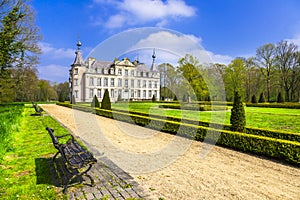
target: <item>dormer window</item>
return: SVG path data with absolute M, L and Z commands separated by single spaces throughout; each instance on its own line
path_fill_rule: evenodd
M 74 75 L 78 75 L 78 68 L 75 68 L 74 71 Z
M 122 75 L 122 69 L 118 69 L 118 75 Z

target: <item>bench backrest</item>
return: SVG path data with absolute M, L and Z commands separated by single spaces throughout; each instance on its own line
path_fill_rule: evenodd
M 51 137 L 53 143 L 56 148 L 60 147 L 59 146 L 59 142 L 58 139 L 54 134 L 54 130 L 48 127 L 46 129 Z

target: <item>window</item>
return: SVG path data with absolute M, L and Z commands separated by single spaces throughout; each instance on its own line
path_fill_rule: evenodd
M 139 73 L 141 74 L 141 77 L 143 77 L 143 72 Z
M 158 87 L 157 82 L 158 81 L 155 81 L 154 88 L 157 88 Z
M 100 98 L 101 98 L 101 89 L 98 89 L 97 92 L 97 97 Z
M 106 86 L 107 88 L 108 84 L 108 78 L 104 78 L 104 86 Z
M 77 75 L 78 73 L 78 68 L 75 68 L 74 71 L 74 75 Z
M 131 98 L 134 98 L 134 90 L 131 90 Z
M 134 88 L 134 79 L 132 79 L 131 82 L 131 87 Z
M 75 90 L 75 98 L 78 98 L 78 90 Z
M 78 84 L 78 79 L 74 79 L 74 85 L 77 86 Z
M 128 76 L 128 69 L 126 69 L 125 72 L 125 76 Z
M 122 87 L 122 79 L 120 78 L 118 78 L 118 87 Z
M 146 88 L 146 80 L 144 80 L 143 83 L 143 88 Z
M 127 89 L 128 85 L 128 79 L 125 79 L 125 86 Z
M 110 70 L 110 74 L 114 75 L 112 74 L 114 74 L 114 69 L 112 67 Z
M 118 91 L 118 97 L 119 95 L 122 99 L 122 90 L 120 88 Z
M 110 97 L 113 98 L 114 98 L 114 89 L 111 89 L 110 93 Z
M 138 98 L 142 97 L 141 96 L 141 90 L 138 90 L 137 95 Z
M 152 81 L 149 81 L 148 87 L 151 88 L 152 88 Z
M 111 81 L 110 86 L 113 87 L 114 87 L 114 80 L 116 79 L 112 78 L 111 77 Z
M 118 69 L 118 75 L 122 75 L 122 69 Z
M 108 69 L 104 69 L 104 74 L 108 74 Z
M 93 98 L 94 94 L 94 90 L 92 89 L 90 89 L 89 94 L 89 98 Z
M 146 90 L 143 90 L 143 98 L 146 99 Z
M 93 86 L 94 84 L 94 79 L 95 78 L 91 77 L 89 79 L 89 86 Z
M 146 77 L 149 77 L 149 72 L 146 72 Z
M 140 88 L 141 86 L 141 81 L 139 79 L 137 82 L 137 87 Z
M 131 76 L 134 76 L 134 70 L 131 70 Z
M 148 97 L 151 98 L 152 96 L 152 91 L 150 89 L 148 92 Z
M 101 86 L 101 78 L 97 78 L 97 86 Z

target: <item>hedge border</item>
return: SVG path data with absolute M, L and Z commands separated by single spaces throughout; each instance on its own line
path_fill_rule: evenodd
M 121 112 L 108 110 L 98 109 L 99 108 L 93 109 L 89 108 L 87 109 L 82 106 L 75 106 L 59 103 L 59 105 L 77 109 L 88 112 L 93 111 L 98 115 L 130 123 L 134 122 L 136 125 L 144 126 L 148 125 L 148 128 L 150 128 L 161 131 L 182 136 L 200 141 L 207 139 L 212 141 L 218 136 L 217 145 L 223 146 L 246 152 L 252 153 L 282 160 L 300 167 L 300 142 L 290 141 L 245 133 L 234 132 L 226 130 L 221 130 L 179 122 L 147 117 L 148 116 L 142 116 L 135 114 Z M 206 138 L 208 131 L 210 138 Z M 191 135 L 194 131 L 195 135 Z

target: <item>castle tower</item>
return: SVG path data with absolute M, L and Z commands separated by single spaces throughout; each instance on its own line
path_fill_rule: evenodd
M 151 67 L 151 71 L 157 71 L 157 69 L 155 61 L 156 58 L 155 49 L 153 49 L 152 59 L 153 59 Z

